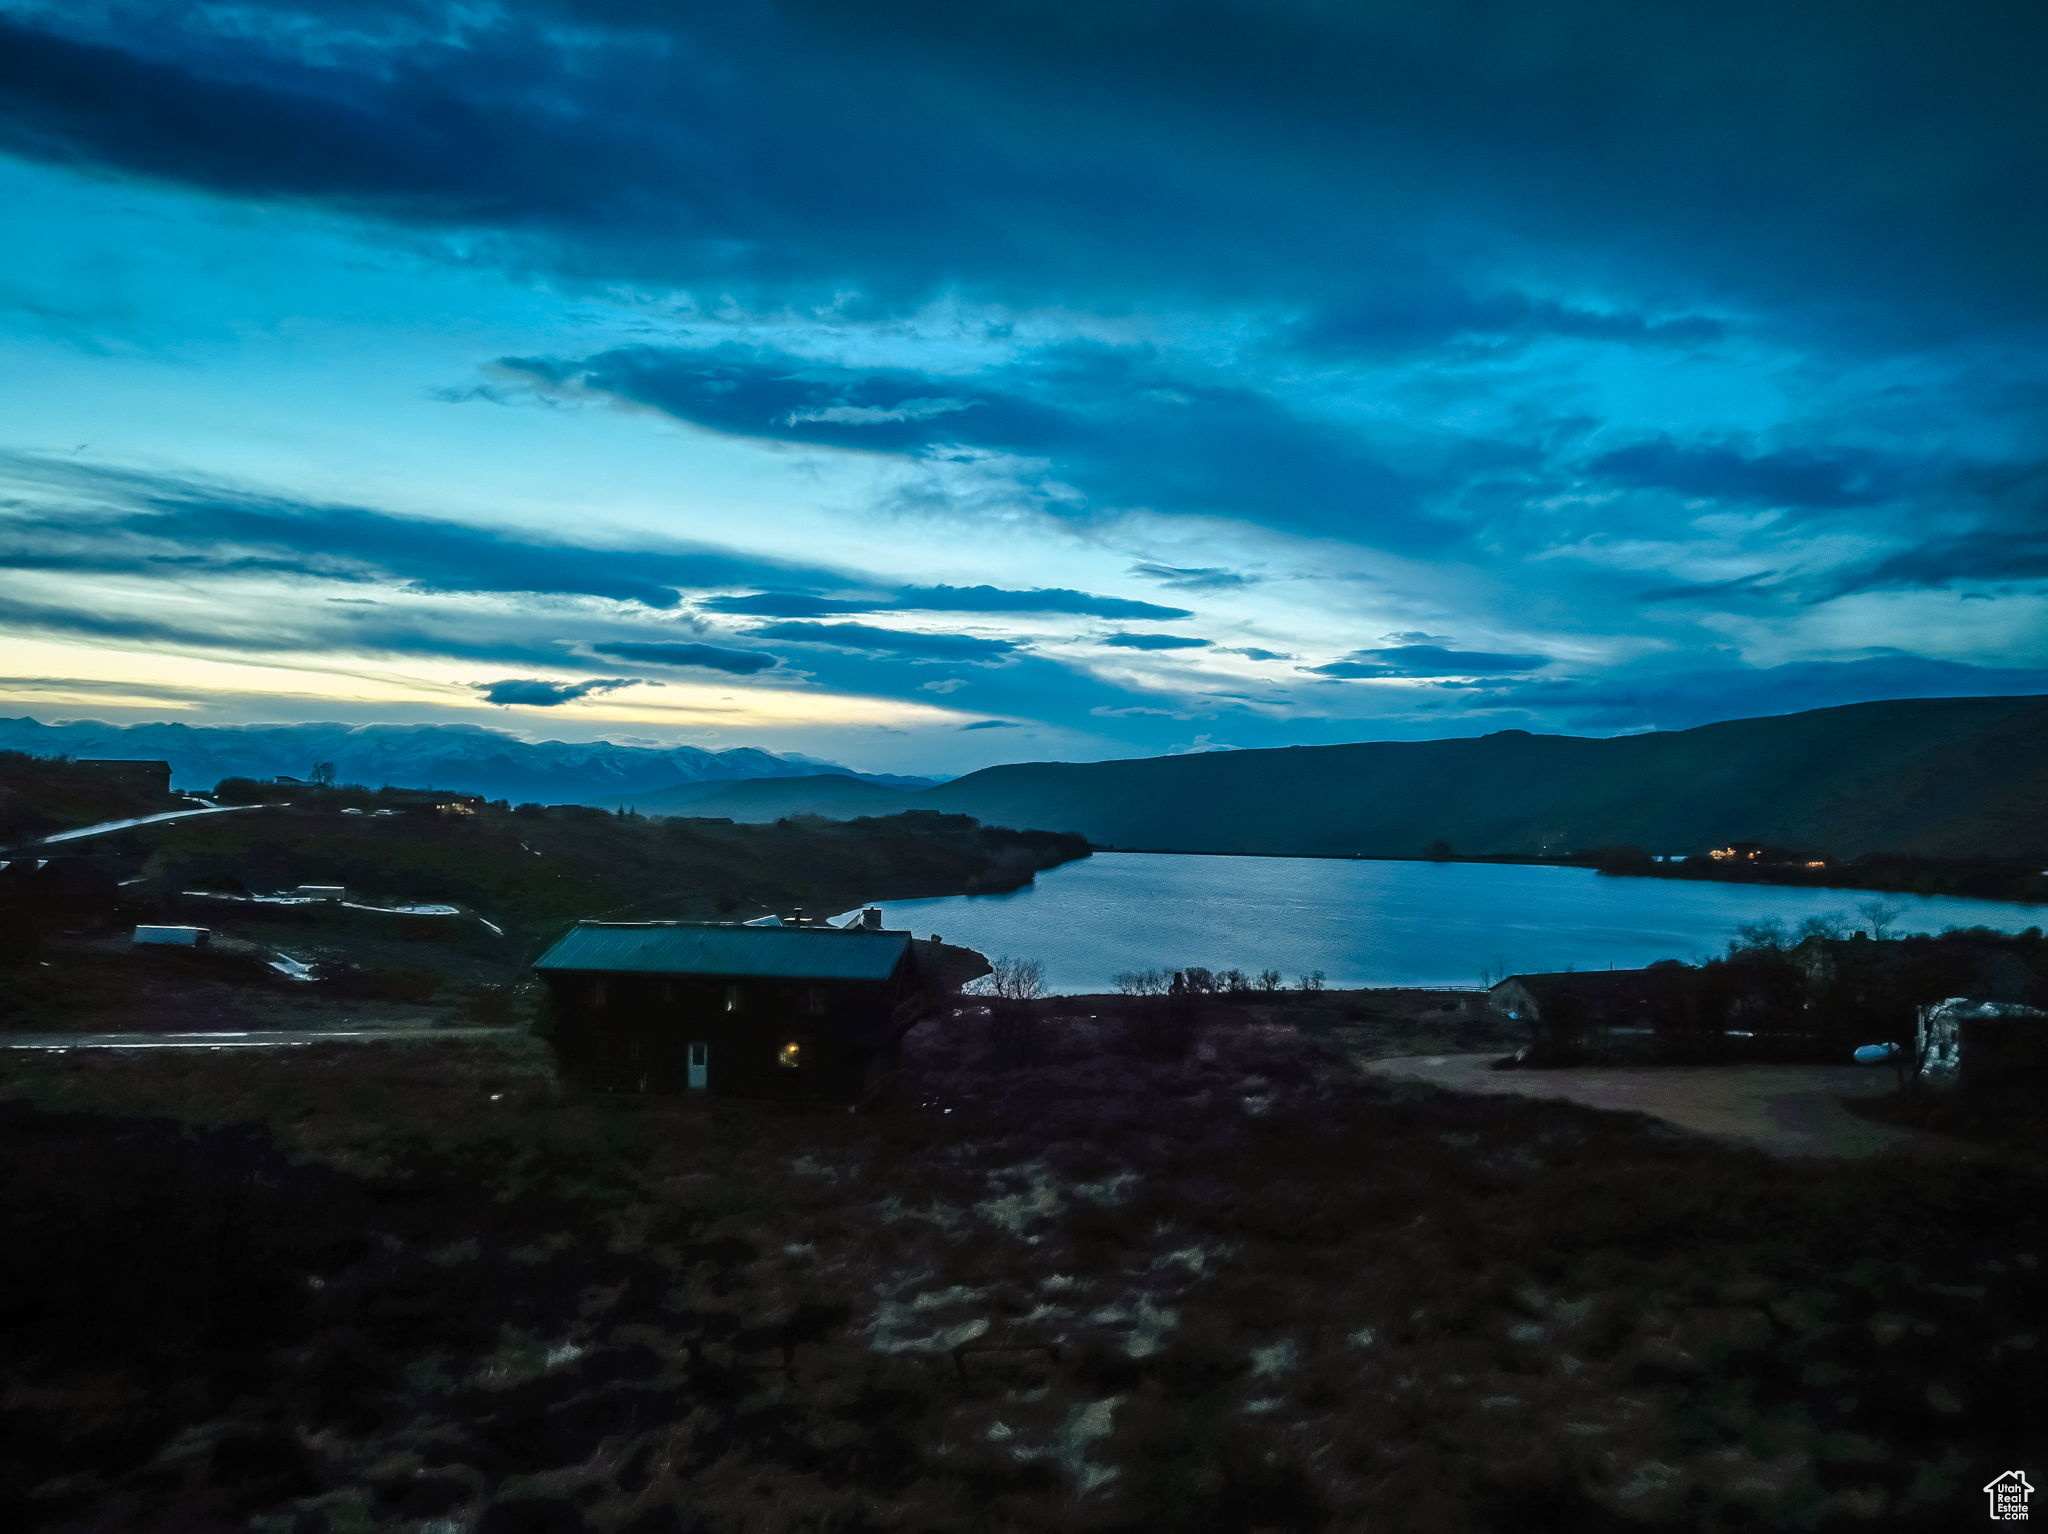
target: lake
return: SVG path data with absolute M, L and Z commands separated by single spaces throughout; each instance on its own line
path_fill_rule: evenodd
M 1902 909 L 1893 933 L 1938 932 L 1949 926 L 1987 926 L 2014 932 L 2048 923 L 2048 908 L 1968 898 L 1607 876 L 1585 869 L 1547 866 L 1125 853 L 1100 853 L 1040 874 L 1035 884 L 1007 894 L 881 902 L 885 925 L 1004 956 L 1039 959 L 1053 992 L 1111 990 L 1116 972 L 1147 968 L 1276 969 L 1288 980 L 1320 968 L 1331 987 L 1388 986 L 1473 987 L 1508 973 L 1638 967 L 1665 957 L 1691 961 L 1722 953 L 1738 924 L 1775 917 L 1791 926 L 1810 916 L 1841 915 L 1850 927 L 1868 925 L 1855 908 L 1874 899 Z

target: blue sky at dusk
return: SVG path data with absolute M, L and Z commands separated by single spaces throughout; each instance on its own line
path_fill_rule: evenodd
M 1523 729 L 1613 733 L 1880 698 L 2048 691 L 2048 91 L 2048 13 L 2029 3 L 1367 4 L 656 4 L 645 1 L 0 4 L 0 633 L 0 712 L 45 718 L 476 722 L 538 737 L 767 746 L 889 771 Z

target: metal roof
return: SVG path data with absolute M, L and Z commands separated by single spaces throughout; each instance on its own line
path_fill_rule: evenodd
M 882 981 L 888 979 L 907 950 L 911 934 L 904 932 L 822 928 L 759 928 L 730 925 L 584 923 L 570 930 L 534 964 L 540 970 L 716 976 L 720 977 Z

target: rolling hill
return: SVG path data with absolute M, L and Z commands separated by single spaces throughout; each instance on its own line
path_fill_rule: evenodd
M 1841 858 L 1876 851 L 1992 857 L 2048 849 L 2048 696 L 1881 701 L 1613 739 L 1503 732 L 1478 738 L 1235 751 L 1082 764 L 1036 763 L 990 767 L 909 797 L 907 806 L 968 813 L 988 824 L 1079 832 L 1099 846 L 1244 853 L 1415 856 L 1439 838 L 1462 852 L 1542 855 L 1628 842 L 1656 853 L 1686 853 L 1737 838 L 1816 849 Z

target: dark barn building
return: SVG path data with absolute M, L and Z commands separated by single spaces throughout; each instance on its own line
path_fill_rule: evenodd
M 549 992 L 554 1014 L 552 1042 L 562 1075 L 591 1085 L 628 1091 L 687 1091 L 856 1100 L 893 1070 L 901 1035 L 925 1013 L 932 991 L 908 933 L 870 927 L 585 922 L 565 934 L 535 965 Z

